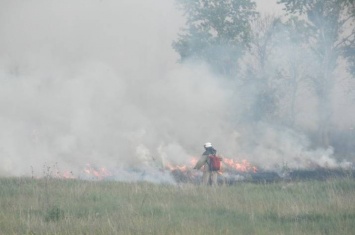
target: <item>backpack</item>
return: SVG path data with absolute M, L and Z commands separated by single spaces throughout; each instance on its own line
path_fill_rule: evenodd
M 210 171 L 219 171 L 221 167 L 221 160 L 218 156 L 214 155 L 210 155 L 209 158 L 209 165 Z

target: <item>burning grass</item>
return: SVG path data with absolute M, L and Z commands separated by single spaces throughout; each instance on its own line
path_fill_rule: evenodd
M 348 178 L 321 181 L 281 182 L 269 184 L 254 184 L 242 182 L 232 186 L 222 186 L 214 188 L 197 186 L 192 184 L 184 184 L 177 186 L 160 184 L 138 183 L 125 183 L 113 181 L 88 181 L 84 180 L 45 178 L 41 179 L 21 178 L 1 178 L 0 183 L 0 234 L 346 234 L 352 234 L 355 229 L 355 180 Z

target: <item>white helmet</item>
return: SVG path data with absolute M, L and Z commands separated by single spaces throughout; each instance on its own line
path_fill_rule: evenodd
M 208 142 L 204 144 L 204 147 L 207 148 L 212 147 L 212 144 L 209 142 Z

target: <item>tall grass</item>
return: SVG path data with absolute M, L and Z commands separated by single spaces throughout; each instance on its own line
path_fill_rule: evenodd
M 351 179 L 305 182 L 262 184 L 241 183 L 235 186 L 205 187 L 186 184 L 178 186 L 143 183 L 126 183 L 107 181 L 64 180 L 49 178 L 40 179 L 22 178 L 0 178 L 0 234 L 273 234 L 296 234 L 355 234 L 355 182 Z

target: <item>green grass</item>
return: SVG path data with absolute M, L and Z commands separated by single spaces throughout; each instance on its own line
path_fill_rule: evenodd
M 144 183 L 124 183 L 108 181 L 101 181 L 63 180 L 48 178 L 41 179 L 19 178 L 0 178 L 0 234 L 185 234 L 296 234 L 343 234 L 355 234 L 355 181 L 349 179 L 305 182 L 262 184 L 241 183 L 234 186 L 222 186 L 215 188 L 198 186 L 186 184 L 181 186 L 159 185 Z

